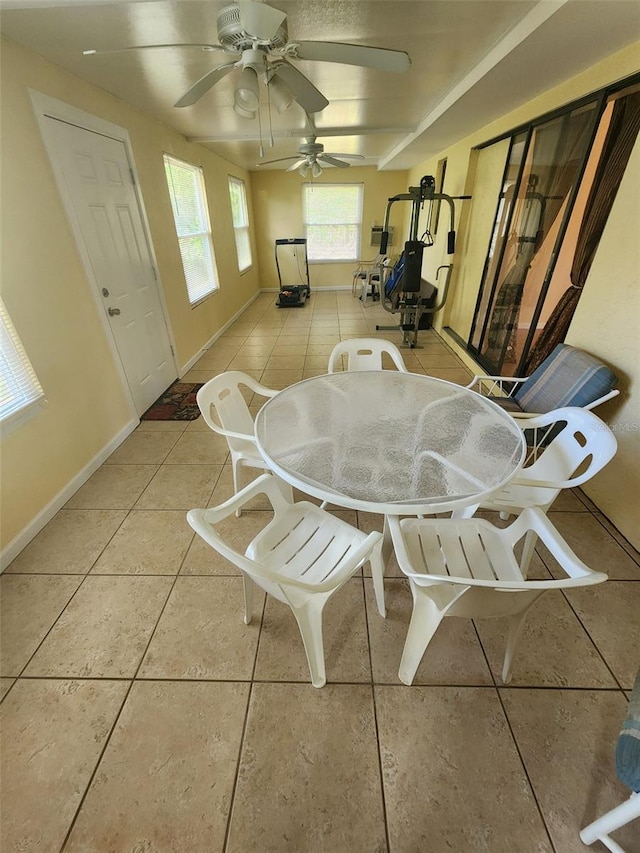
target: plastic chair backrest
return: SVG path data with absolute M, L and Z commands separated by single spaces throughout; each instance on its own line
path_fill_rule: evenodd
M 578 486 L 595 476 L 613 457 L 617 450 L 617 442 L 613 433 L 605 423 L 590 411 L 576 407 L 567 407 L 521 422 L 529 429 L 533 426 L 544 434 L 549 428 L 554 433 L 553 437 L 531 465 L 522 469 L 517 476 L 519 484 L 528 479 L 540 482 L 544 481 L 551 487 L 564 488 Z
M 383 354 L 388 354 L 398 371 L 407 372 L 400 350 L 393 343 L 383 339 L 371 338 L 348 339 L 339 343 L 334 348 L 329 359 L 328 373 L 334 373 L 343 353 L 348 356 L 348 364 L 346 369 L 350 371 L 369 370 L 383 370 Z
M 240 387 L 247 384 L 247 375 L 240 371 L 228 371 L 217 376 L 207 382 L 197 393 L 197 402 L 203 416 L 209 427 L 216 432 L 220 425 L 226 430 L 253 436 L 254 432 L 254 422 Z M 226 436 L 229 446 L 233 449 L 239 449 L 243 440 L 230 436 Z M 211 410 L 215 408 L 219 423 L 214 420 Z
M 611 391 L 617 383 L 617 377 L 607 366 L 590 354 L 566 344 L 562 343 L 557 345 L 548 357 L 514 393 L 513 398 L 524 412 L 536 412 L 543 413 L 564 407 L 573 406 L 583 408 Z

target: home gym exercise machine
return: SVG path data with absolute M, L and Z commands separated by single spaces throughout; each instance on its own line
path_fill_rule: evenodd
M 288 238 L 286 239 L 276 239 L 275 244 L 275 258 L 279 284 L 279 292 L 276 307 L 303 307 L 311 291 L 310 286 L 306 238 Z M 279 248 L 292 245 L 301 283 L 296 285 L 283 285 L 278 257 Z M 306 276 L 306 283 L 302 281 L 303 277 L 298 256 L 298 247 L 302 247 L 302 252 L 304 256 L 304 268 Z
M 436 272 L 436 281 L 444 270 L 444 282 L 439 301 L 437 301 L 437 290 L 434 285 L 422 278 L 421 272 L 424 247 L 433 246 L 433 238 L 427 229 L 418 238 L 420 213 L 427 201 L 430 220 L 434 203 L 444 201 L 448 205 L 450 214 L 450 225 L 447 237 L 447 254 L 452 255 L 455 250 L 455 218 L 454 199 L 448 195 L 435 192 L 435 179 L 431 176 L 423 176 L 418 187 L 410 187 L 407 193 L 400 194 L 388 199 L 380 247 L 381 255 L 386 253 L 391 206 L 399 201 L 409 201 L 412 205 L 409 239 L 405 243 L 404 251 L 381 287 L 381 304 L 386 311 L 392 314 L 400 314 L 400 323 L 395 325 L 376 325 L 377 330 L 401 330 L 403 334 L 403 346 L 414 348 L 418 346 L 418 331 L 428 327 L 430 317 L 442 308 L 446 301 L 453 268 L 452 263 L 439 266 Z M 461 200 L 471 196 L 459 196 Z

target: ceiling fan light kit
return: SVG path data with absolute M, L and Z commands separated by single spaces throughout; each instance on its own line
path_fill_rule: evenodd
M 240 116 L 246 112 L 252 113 L 254 117 L 259 105 L 259 86 L 257 73 L 253 67 L 247 66 L 242 70 L 234 96 L 234 109 L 241 110 Z
M 273 70 L 269 74 L 267 82 L 270 100 L 274 105 L 278 113 L 282 113 L 291 106 L 294 100 L 294 96 L 289 88 L 277 75 Z

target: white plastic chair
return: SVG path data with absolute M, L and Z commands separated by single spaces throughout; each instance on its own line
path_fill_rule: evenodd
M 399 567 L 409 579 L 413 600 L 413 611 L 400 665 L 399 678 L 405 684 L 411 684 L 428 645 L 445 615 L 476 618 L 509 616 L 510 623 L 501 679 L 505 683 L 509 682 L 512 657 L 528 611 L 535 601 L 548 590 L 596 584 L 607 580 L 607 574 L 593 571 L 580 561 L 540 509 L 528 508 L 508 527 L 502 530 L 482 519 L 436 519 L 387 517 Z M 514 553 L 515 545 L 530 532 L 540 538 L 567 574 L 559 579 L 527 580 Z
M 526 429 L 534 428 L 534 432 L 542 436 L 554 433 L 548 445 L 541 449 L 537 447 L 532 448 L 525 465 L 505 487 L 482 502 L 480 506 L 454 513 L 458 518 L 470 515 L 479 508 L 500 512 L 503 518 L 520 513 L 524 508 L 536 506 L 546 513 L 557 497 L 561 490 L 578 487 L 594 477 L 614 456 L 617 450 L 617 442 L 613 433 L 603 421 L 591 412 L 580 408 L 568 407 L 527 420 Z M 525 574 L 534 550 L 536 537 L 532 534 L 526 537 L 521 562 Z
M 384 283 L 384 271 L 389 259 L 384 254 L 380 254 L 370 261 L 364 260 L 360 260 L 353 274 L 352 289 L 352 295 L 356 298 L 358 289 L 361 286 L 360 298 L 364 304 L 368 292 L 371 291 L 372 299 L 375 299 L 375 289 L 377 288 L 379 298 L 381 288 Z
M 370 562 L 377 605 L 381 616 L 385 616 L 382 551 L 382 533 L 374 532 L 367 535 L 335 516 L 308 502 L 291 503 L 282 493 L 274 477 L 261 475 L 236 495 L 216 508 L 191 510 L 187 515 L 188 523 L 209 545 L 241 570 L 244 579 L 245 609 L 244 622 L 249 624 L 251 617 L 252 581 L 278 600 L 290 606 L 297 621 L 304 644 L 313 686 L 322 687 L 326 682 L 322 632 L 322 611 L 328 600 L 366 561 Z M 220 535 L 214 527 L 259 494 L 266 495 L 273 508 L 274 516 L 248 546 L 244 554 Z
M 196 399 L 201 412 L 208 426 L 215 432 L 226 437 L 231 456 L 234 492 L 239 492 L 238 470 L 240 466 L 269 470 L 268 466 L 258 451 L 254 433 L 254 421 L 241 389 L 243 385 L 256 394 L 268 398 L 274 397 L 279 392 L 262 386 L 250 376 L 240 371 L 227 371 L 211 379 L 198 391 Z M 279 480 L 281 489 L 293 497 L 291 487 Z M 220 424 L 213 419 L 212 409 L 216 411 Z
M 373 338 L 360 338 L 341 341 L 335 346 L 330 355 L 328 367 L 328 373 L 334 373 L 341 363 L 342 354 L 347 356 L 347 371 L 370 370 L 383 370 L 383 354 L 388 354 L 398 371 L 408 372 L 401 353 L 397 346 L 391 342 L 383 339 Z

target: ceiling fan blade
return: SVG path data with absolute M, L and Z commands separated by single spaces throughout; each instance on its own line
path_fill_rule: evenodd
M 329 103 L 325 97 L 311 82 L 308 78 L 288 62 L 280 62 L 273 65 L 273 75 L 283 81 L 290 90 L 298 104 L 303 108 L 306 113 L 313 113 L 322 111 Z
M 236 67 L 237 63 L 233 62 L 215 68 L 205 74 L 173 105 L 178 108 L 189 106 L 193 104 L 197 101 L 211 88 L 234 68 Z
M 345 153 L 328 152 L 324 152 L 323 156 L 327 157 L 331 157 L 353 159 L 365 159 L 364 155 Z
M 406 52 L 382 48 L 334 42 L 301 41 L 288 45 L 287 54 L 301 60 L 322 61 L 354 65 L 386 71 L 401 72 L 407 71 L 411 64 L 410 57 Z
M 213 51 L 223 51 L 227 50 L 221 45 L 215 44 L 179 43 L 140 45 L 109 49 L 91 49 L 82 51 L 83 55 L 96 55 L 109 54 L 133 51 L 174 48 L 195 48 L 206 52 Z
M 286 169 L 287 172 L 295 171 L 296 170 L 307 162 L 306 158 L 303 158 L 296 161 L 296 162 Z
M 257 166 L 261 166 L 285 161 L 298 159 L 298 154 L 292 155 L 287 157 L 279 158 L 267 161 L 262 161 L 256 164 Z
M 240 25 L 246 33 L 259 39 L 270 40 L 275 36 L 282 23 L 287 18 L 286 14 L 263 3 L 252 0 L 238 0 L 237 5 L 239 11 Z
M 336 159 L 332 156 L 328 154 L 321 154 L 316 158 L 326 164 L 335 166 L 341 168 L 345 168 L 350 166 L 350 164 L 342 160 Z

